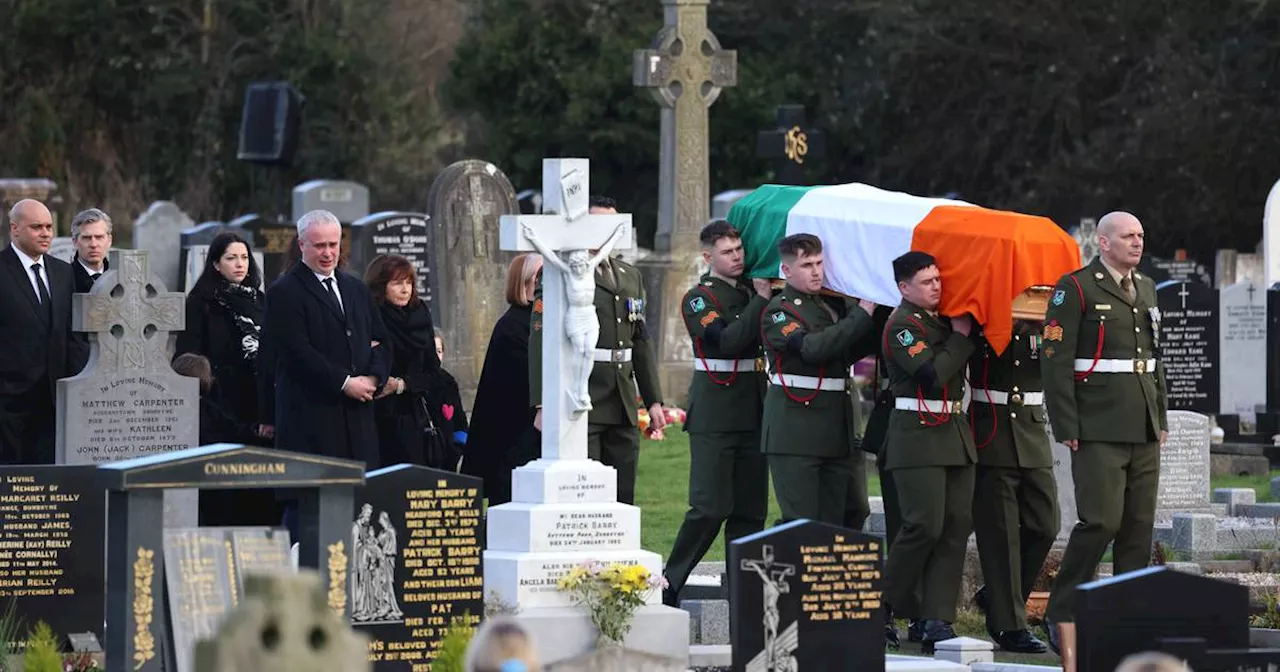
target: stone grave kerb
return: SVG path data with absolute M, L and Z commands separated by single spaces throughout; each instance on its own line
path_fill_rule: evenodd
M 106 608 L 108 672 L 154 672 L 177 669 L 164 592 L 163 526 L 163 494 L 169 489 L 225 489 L 290 488 L 299 490 L 300 565 L 317 570 L 325 579 L 328 607 L 348 619 L 350 615 L 348 599 L 349 535 L 354 489 L 366 483 L 363 462 L 234 444 L 217 444 L 161 455 L 105 464 L 98 468 L 102 486 L 108 491 L 107 604 Z

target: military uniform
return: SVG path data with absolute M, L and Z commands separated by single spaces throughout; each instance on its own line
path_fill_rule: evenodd
M 996 633 L 1026 630 L 1025 602 L 1058 532 L 1060 522 L 1052 453 L 1048 438 L 1039 363 L 1042 347 L 1039 322 L 1017 321 L 1012 339 L 1001 356 L 984 340 L 968 364 L 971 396 L 969 412 L 977 449 L 978 461 L 972 511 L 985 586 L 988 628 Z
M 894 407 L 887 426 L 885 465 L 897 490 L 902 524 L 886 561 L 886 599 L 899 615 L 950 623 L 954 621 L 967 540 L 972 527 L 971 511 L 976 455 L 973 439 L 962 406 L 965 384 L 965 367 L 976 346 L 970 339 L 951 330 L 950 321 L 904 301 L 890 318 L 882 339 Z
M 675 540 L 664 571 L 669 584 L 668 597 L 673 602 L 694 566 L 700 561 L 724 524 L 726 551 L 730 541 L 763 530 L 768 506 L 768 480 L 766 460 L 760 449 L 760 427 L 766 379 L 760 343 L 760 317 L 768 301 L 743 283 L 731 283 L 708 274 L 682 298 L 682 314 L 693 345 L 695 372 L 690 384 L 687 415 L 684 427 L 690 438 L 689 509 Z
M 1057 441 L 1079 440 L 1079 449 L 1071 454 L 1079 521 L 1073 529 L 1047 609 L 1047 619 L 1055 623 L 1072 622 L 1075 586 L 1090 580 L 1112 539 L 1115 575 L 1144 568 L 1149 562 L 1158 486 L 1161 432 L 1167 429 L 1164 367 L 1158 353 L 1159 312 L 1153 280 L 1135 271 L 1131 273 L 1132 298 L 1100 258 L 1088 266 L 1061 278 L 1051 296 L 1043 330 L 1042 368 L 1048 414 Z
M 618 501 L 633 505 L 639 450 L 637 387 L 646 407 L 661 402 L 662 396 L 656 363 L 644 318 L 645 296 L 642 276 L 636 268 L 618 259 L 606 259 L 596 268 L 595 304 L 600 329 L 589 386 L 592 408 L 588 416 L 588 455 L 617 470 Z M 542 402 L 542 288 L 540 280 L 535 293 L 529 348 L 531 405 L 539 406 Z
M 892 399 L 888 392 L 888 378 L 878 343 L 893 309 L 887 306 L 877 306 L 873 315 L 874 327 L 871 346 L 875 351 L 873 379 L 871 383 L 872 390 L 873 408 L 867 420 L 860 442 L 860 449 L 876 456 L 876 468 L 880 484 L 885 524 L 885 547 L 891 545 L 900 525 L 895 489 L 883 466 L 883 446 L 890 412 L 892 408 Z M 848 497 L 844 525 L 852 529 L 861 529 L 870 513 L 866 500 L 858 501 L 856 497 Z
M 770 383 L 765 399 L 762 443 L 784 521 L 805 518 L 840 525 L 845 521 L 846 497 L 861 501 L 865 510 L 867 497 L 864 461 L 853 449 L 856 432 L 849 367 L 874 349 L 874 331 L 871 317 L 856 304 L 834 298 L 803 293 L 788 285 L 768 302 L 762 327 L 770 369 Z

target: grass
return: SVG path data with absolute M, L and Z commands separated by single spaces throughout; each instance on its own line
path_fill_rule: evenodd
M 642 439 L 636 489 L 636 504 L 641 507 L 641 542 L 644 549 L 661 554 L 665 558 L 669 555 L 675 538 L 688 507 L 689 451 L 688 435 L 676 428 L 667 430 L 665 439 L 661 441 Z M 723 531 L 704 556 L 704 561 L 724 561 Z M 768 524 L 780 518 L 780 512 L 770 483 Z M 879 480 L 873 467 L 868 476 L 868 488 L 871 496 L 880 496 Z
M 1270 502 L 1275 501 L 1272 497 L 1270 483 L 1271 478 L 1280 476 L 1280 470 L 1271 470 L 1269 474 L 1264 476 L 1242 476 L 1232 475 L 1211 477 L 1211 488 L 1251 488 L 1256 491 L 1256 502 Z

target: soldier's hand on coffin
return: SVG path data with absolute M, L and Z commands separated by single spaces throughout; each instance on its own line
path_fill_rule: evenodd
M 752 278 L 752 284 L 754 289 L 757 294 L 766 299 L 771 299 L 773 294 L 772 285 L 772 281 L 764 278 Z
M 955 332 L 967 337 L 971 334 L 974 322 L 970 314 L 967 313 L 963 315 L 952 319 L 952 327 Z

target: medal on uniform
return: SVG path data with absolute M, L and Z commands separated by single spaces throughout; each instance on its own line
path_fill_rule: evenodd
M 1030 351 L 1029 355 L 1031 359 L 1035 360 L 1038 359 L 1041 344 L 1042 336 L 1038 335 L 1030 335 L 1028 339 Z
M 629 298 L 625 301 L 628 314 L 628 321 L 633 323 L 644 319 L 643 312 L 644 299 L 634 298 Z

